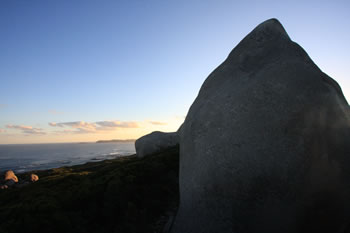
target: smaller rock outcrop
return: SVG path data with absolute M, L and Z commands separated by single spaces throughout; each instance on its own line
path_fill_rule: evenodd
M 11 170 L 10 170 L 6 172 L 5 175 L 4 181 L 6 182 L 7 181 L 11 181 L 11 180 L 15 182 L 16 184 L 18 181 L 18 179 L 14 172 Z
M 30 174 L 30 180 L 31 182 L 35 182 L 39 180 L 39 179 L 38 175 L 34 174 Z
M 161 151 L 170 147 L 178 145 L 179 143 L 178 133 L 176 132 L 168 133 L 157 131 L 155 131 L 151 133 L 144 136 L 143 136 L 135 141 L 135 146 L 137 157 L 141 158 Z
M 11 170 L 9 170 L 5 172 L 3 181 L 1 181 L 0 189 L 5 189 L 16 184 L 17 182 L 18 184 L 18 179 L 14 172 Z
M 0 189 L 6 189 L 11 187 L 11 188 L 15 187 L 16 188 L 20 188 L 30 184 L 38 181 L 39 180 L 39 176 L 33 173 L 32 173 L 28 175 L 23 179 L 19 180 L 18 178 L 12 170 L 9 170 L 5 172 L 3 180 L 0 180 Z

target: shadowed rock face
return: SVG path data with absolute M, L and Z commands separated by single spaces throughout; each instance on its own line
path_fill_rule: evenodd
M 202 86 L 198 96 L 192 105 L 180 132 L 180 207 L 172 231 L 174 233 L 210 233 L 214 232 L 257 233 L 287 233 L 322 232 L 326 233 L 343 232 L 348 228 L 350 203 L 350 122 L 349 107 L 338 84 L 319 69 L 300 46 L 291 40 L 280 23 L 275 19 L 271 19 L 259 25 L 238 44 L 223 63 L 211 73 Z

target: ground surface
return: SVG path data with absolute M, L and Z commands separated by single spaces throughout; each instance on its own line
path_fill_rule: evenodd
M 172 210 L 176 209 L 178 202 L 178 180 L 179 158 L 178 146 L 142 159 L 132 156 L 124 158 L 69 167 L 60 168 L 35 172 L 40 176 L 40 181 L 24 187 L 5 190 L 0 190 L 0 233 L 23 233 L 27 232 L 46 233 L 71 233 L 106 232 L 110 233 L 117 232 L 122 233 L 135 232 L 161 232 L 167 221 L 167 215 Z

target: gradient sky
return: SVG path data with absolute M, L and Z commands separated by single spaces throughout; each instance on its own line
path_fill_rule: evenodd
M 350 100 L 350 1 L 225 1 L 221 0 L 203 1 L 189 1 L 175 0 L 149 1 L 61 0 L 57 1 L 37 0 L 0 0 L 0 144 L 15 143 L 65 142 L 92 141 L 103 139 L 117 139 L 136 138 L 154 130 L 175 131 L 182 122 L 201 85 L 210 72 L 220 64 L 245 35 L 249 33 L 256 25 L 269 18 L 278 18 L 285 28 L 291 38 L 303 47 L 318 66 L 340 84 L 347 99 Z

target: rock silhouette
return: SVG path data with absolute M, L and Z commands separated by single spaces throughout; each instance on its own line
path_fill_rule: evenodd
M 13 186 L 18 183 L 18 178 L 12 170 L 9 170 L 5 172 L 3 180 L 0 180 L 0 189 L 6 189 L 12 186 Z
M 281 24 L 275 19 L 270 19 L 259 25 L 236 46 L 225 61 L 208 76 L 190 109 L 180 132 L 180 206 L 172 229 L 172 233 L 210 233 L 214 232 L 227 233 L 292 233 L 315 232 L 322 233 L 345 232 L 349 226 L 350 194 L 350 122 L 349 107 L 338 84 L 319 69 L 300 46 L 291 40 Z

